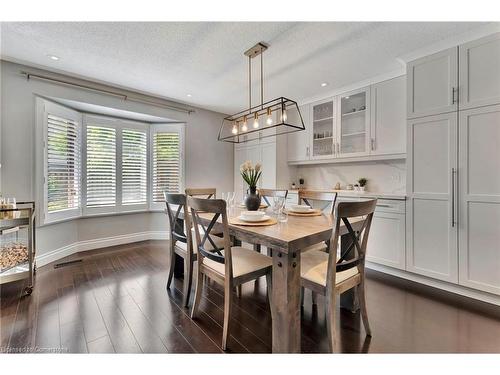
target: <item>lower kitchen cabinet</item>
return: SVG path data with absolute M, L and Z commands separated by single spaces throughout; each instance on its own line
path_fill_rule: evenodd
M 406 254 L 405 247 L 405 214 L 396 213 L 380 212 L 375 211 L 370 231 L 366 257 L 367 261 L 405 270 L 405 258 Z

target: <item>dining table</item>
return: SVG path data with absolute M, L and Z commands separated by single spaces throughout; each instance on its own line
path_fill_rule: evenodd
M 301 288 L 300 279 L 301 251 L 309 246 L 331 240 L 335 218 L 331 213 L 323 213 L 318 216 L 294 216 L 284 214 L 280 217 L 268 210 L 269 215 L 278 218 L 276 224 L 263 226 L 251 226 L 231 224 L 231 217 L 239 217 L 244 208 L 237 206 L 228 209 L 229 229 L 229 235 L 238 241 L 267 247 L 272 252 L 272 296 L 271 300 L 272 322 L 272 353 L 301 353 Z M 341 248 L 348 247 L 351 241 L 347 237 L 348 229 L 342 222 L 340 228 Z M 344 302 L 340 305 L 354 310 L 355 299 L 352 294 L 345 296 Z M 208 225 L 213 218 L 213 214 L 207 213 L 199 213 L 199 219 L 204 226 Z M 361 218 L 357 220 L 350 220 L 353 230 L 360 229 L 362 222 Z M 221 231 L 222 223 L 219 219 L 212 230 Z

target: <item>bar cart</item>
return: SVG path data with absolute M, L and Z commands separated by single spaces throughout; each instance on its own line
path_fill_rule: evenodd
M 17 202 L 13 208 L 6 208 L 5 204 L 0 207 L 0 285 L 7 283 L 24 279 L 29 279 L 28 285 L 25 288 L 24 292 L 29 296 L 33 290 L 33 281 L 36 270 L 35 259 L 35 202 Z

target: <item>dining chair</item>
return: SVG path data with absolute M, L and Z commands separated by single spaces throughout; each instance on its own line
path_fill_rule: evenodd
M 198 197 L 203 196 L 207 199 L 211 199 L 211 198 L 215 199 L 216 195 L 216 188 L 186 188 L 185 191 L 186 196 L 194 196 Z
M 288 194 L 288 190 L 286 189 L 258 189 L 259 194 L 264 201 L 268 206 L 272 206 L 271 202 L 270 202 L 269 198 L 280 197 L 284 198 L 286 200 Z
M 323 212 L 326 212 L 333 215 L 335 209 L 337 197 L 337 192 L 319 192 L 315 191 L 299 190 L 299 204 L 304 203 L 310 207 L 313 208 L 311 201 L 320 202 L 321 206 L 320 210 Z M 330 245 L 329 240 L 325 242 L 321 242 L 310 246 L 301 250 L 304 252 L 313 250 L 328 251 Z M 329 209 L 327 208 L 332 207 Z
M 203 197 L 207 199 L 215 199 L 216 197 L 216 188 L 186 188 L 185 191 L 186 196 L 201 197 Z M 192 234 L 193 238 L 195 238 L 194 233 L 194 228 L 192 228 Z M 220 233 L 215 233 L 215 232 L 212 234 L 216 235 L 220 235 Z
M 193 269 L 193 265 L 197 258 L 197 248 L 193 244 L 191 230 L 184 230 L 192 227 L 189 215 L 184 215 L 183 221 L 180 217 L 181 212 L 186 212 L 186 194 L 163 193 L 166 205 L 166 213 L 169 219 L 170 235 L 170 242 L 169 246 L 170 252 L 170 264 L 167 285 L 167 289 L 170 287 L 174 272 L 176 255 L 180 256 L 184 262 L 184 276 L 183 295 L 184 293 L 183 306 L 188 307 L 191 289 Z M 213 251 L 224 246 L 222 238 L 212 235 L 209 239 L 209 244 L 206 245 L 208 251 Z
M 197 277 L 194 300 L 190 317 L 195 318 L 198 312 L 203 285 L 204 275 L 218 283 L 224 286 L 224 315 L 222 345 L 222 349 L 226 351 L 231 315 L 233 292 L 234 287 L 266 275 L 269 301 L 271 299 L 272 267 L 272 258 L 243 247 L 231 246 L 226 205 L 224 200 L 201 199 L 188 196 L 188 203 L 193 221 L 198 245 L 198 258 Z M 224 248 L 220 250 L 210 251 L 210 247 L 206 247 L 212 228 L 221 217 Z M 198 229 L 201 224 L 200 213 L 212 215 L 211 220 L 204 234 Z
M 367 336 L 371 336 L 371 331 L 368 319 L 365 294 L 365 263 L 367 243 L 377 199 L 360 202 L 342 202 L 338 204 L 335 220 L 330 252 L 312 251 L 301 254 L 301 286 L 310 289 L 314 292 L 325 296 L 326 306 L 326 316 L 328 338 L 331 351 L 334 352 L 336 348 L 336 295 L 344 292 L 353 288 L 357 289 L 361 315 Z M 342 251 L 337 260 L 337 249 L 339 241 L 341 222 L 347 227 L 350 243 Z M 358 218 L 362 221 L 360 229 L 354 230 L 349 219 Z

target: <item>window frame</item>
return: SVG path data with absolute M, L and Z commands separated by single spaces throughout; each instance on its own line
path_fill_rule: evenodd
M 82 161 L 82 174 L 83 180 L 82 185 L 82 203 L 83 217 L 134 212 L 147 211 L 149 203 L 148 198 L 144 204 L 130 204 L 122 205 L 122 146 L 123 140 L 122 133 L 123 129 L 127 129 L 144 131 L 147 138 L 149 138 L 148 129 L 150 125 L 145 123 L 111 117 L 91 114 L 83 114 Z M 87 207 L 87 128 L 89 123 L 105 127 L 114 128 L 116 132 L 116 153 L 115 157 L 116 167 L 116 202 L 114 206 L 96 207 Z M 147 178 L 149 182 L 149 167 L 150 159 L 146 150 L 147 164 L 146 168 Z
M 42 189 L 42 199 L 43 203 L 40 208 L 41 212 L 41 216 L 44 224 L 48 224 L 52 223 L 81 217 L 82 213 L 82 192 L 83 188 L 82 183 L 82 166 L 83 162 L 82 147 L 82 114 L 79 112 L 58 104 L 45 100 L 42 102 L 37 102 L 38 110 L 40 113 L 42 124 L 43 143 L 42 148 L 43 157 L 42 174 L 43 182 Z M 77 208 L 53 212 L 48 212 L 48 117 L 49 113 L 59 117 L 70 119 L 76 123 L 77 139 L 80 154 L 79 177 L 80 188 L 79 191 L 79 203 Z
M 178 132 L 180 145 L 180 189 L 183 193 L 185 186 L 185 132 L 186 122 L 158 123 L 143 122 L 115 117 L 104 114 L 98 114 L 79 111 L 41 96 L 36 96 L 35 105 L 35 132 L 37 141 L 35 144 L 37 157 L 35 163 L 35 178 L 37 182 L 35 188 L 37 200 L 37 212 L 41 226 L 50 225 L 80 218 L 103 216 L 111 216 L 131 213 L 164 211 L 165 207 L 163 202 L 153 202 L 153 178 L 152 174 L 153 138 L 156 132 Z M 68 117 L 77 123 L 78 141 L 80 156 L 80 174 L 79 205 L 78 209 L 66 210 L 52 213 L 48 216 L 47 203 L 48 199 L 47 174 L 47 142 L 48 124 L 47 109 L 51 109 L 53 114 L 62 117 Z M 87 125 L 90 120 L 94 119 L 97 125 L 115 127 L 117 143 L 116 148 L 116 177 L 117 189 L 116 205 L 108 207 L 86 207 L 87 199 L 87 138 Z M 147 141 L 146 159 L 147 175 L 146 204 L 122 204 L 122 129 L 139 130 L 145 132 Z
M 154 202 L 153 195 L 153 168 L 152 164 L 153 158 L 153 141 L 155 133 L 170 132 L 175 132 L 179 133 L 180 167 L 180 179 L 179 183 L 180 187 L 180 193 L 183 193 L 185 188 L 185 123 L 163 123 L 161 124 L 151 124 L 150 128 L 149 145 L 148 143 L 149 151 L 149 159 L 148 166 L 150 170 L 148 185 L 149 192 L 148 190 L 149 210 L 152 211 L 162 211 L 166 208 L 164 202 Z

